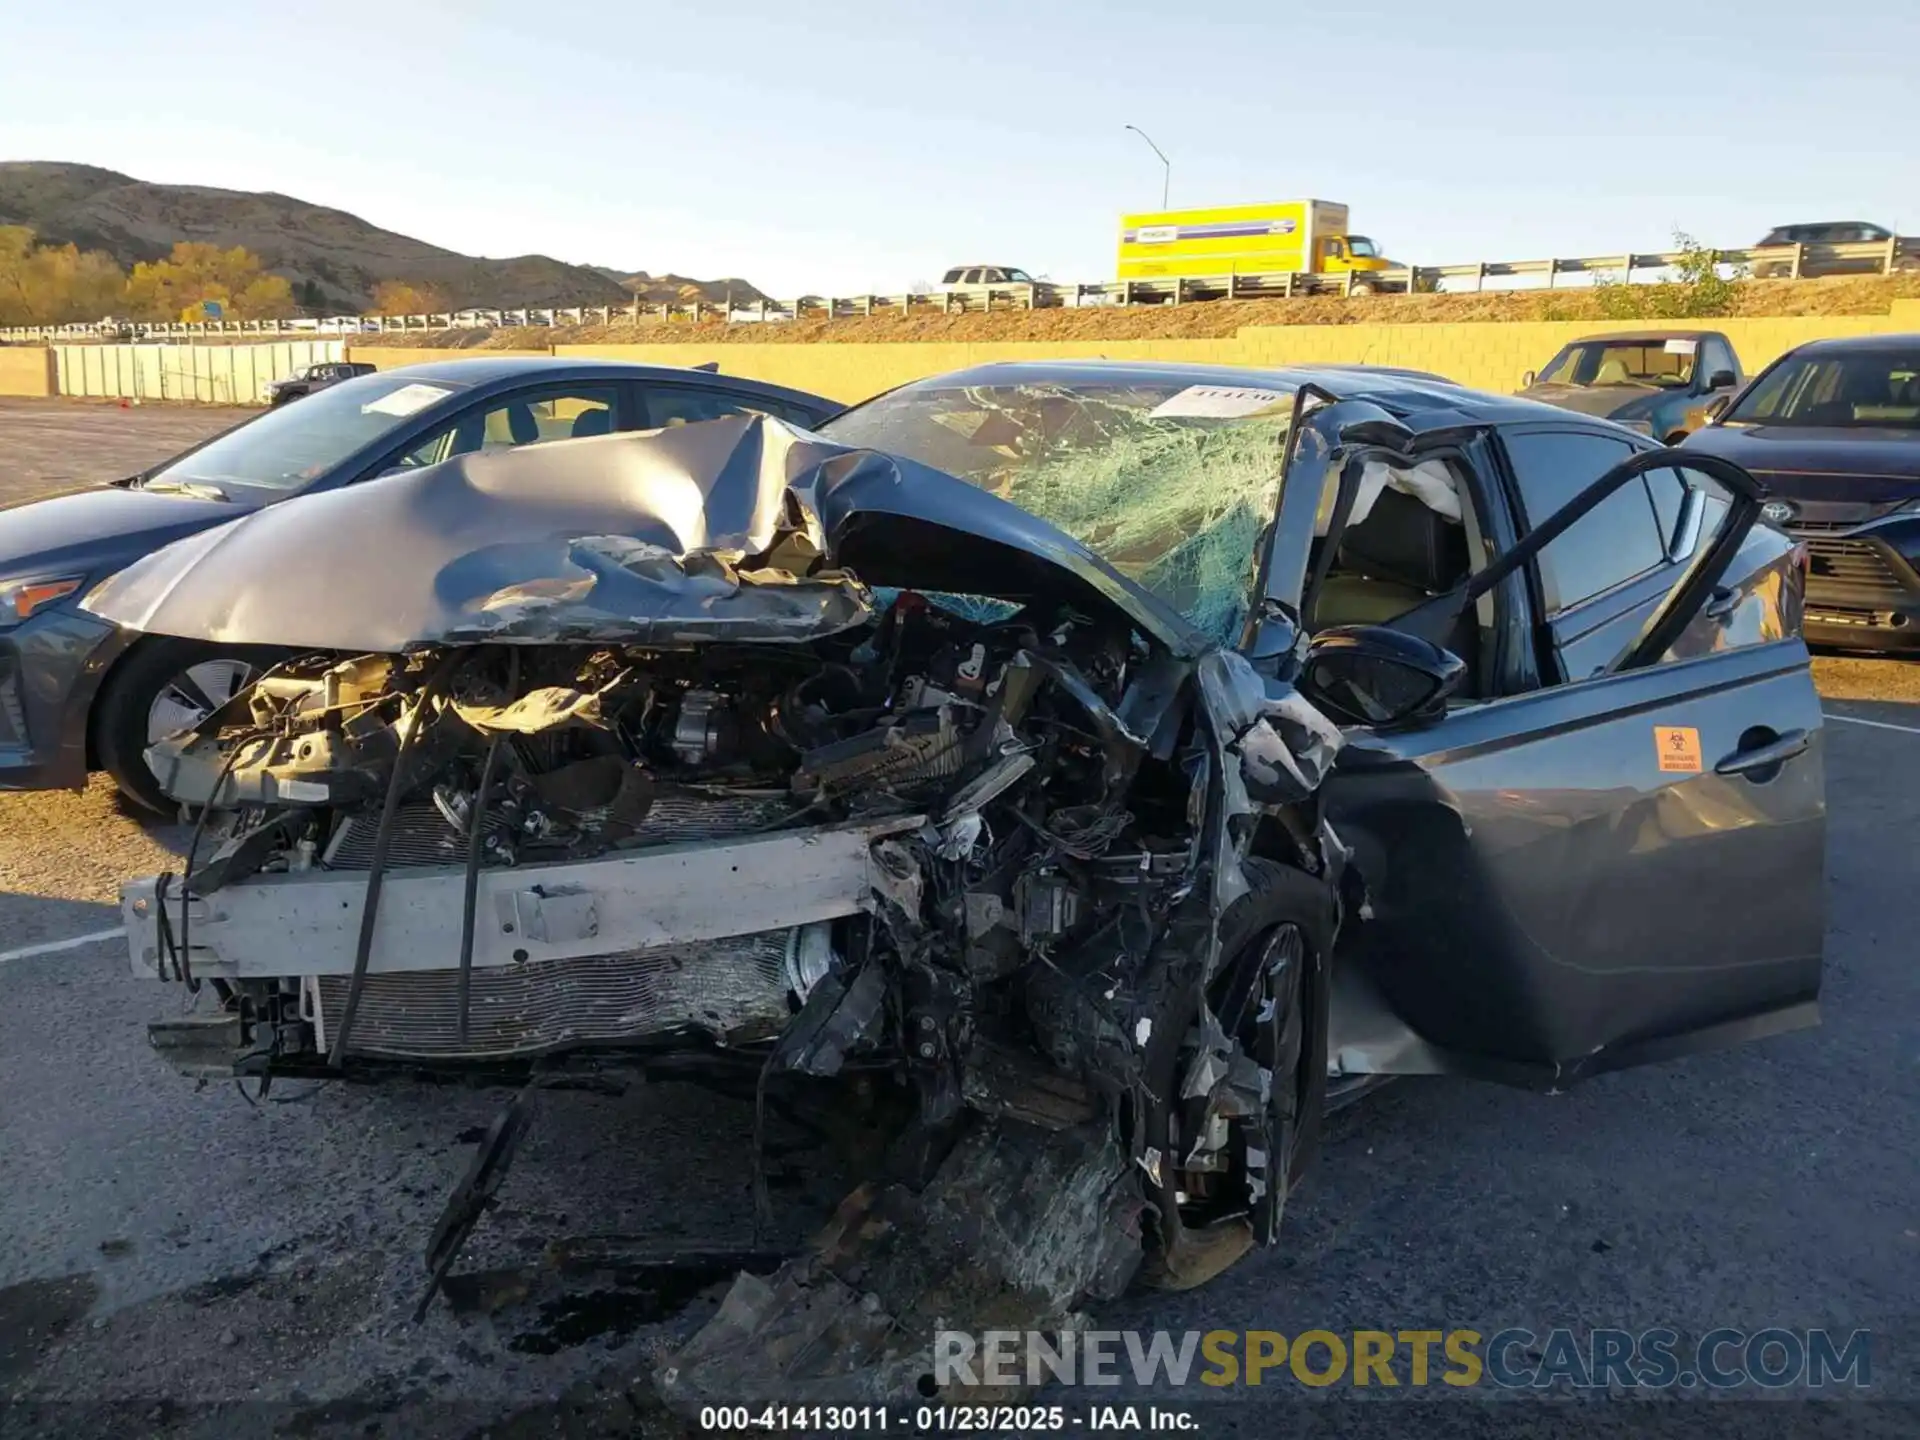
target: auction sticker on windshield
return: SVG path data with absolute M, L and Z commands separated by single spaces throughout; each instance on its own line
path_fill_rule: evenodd
M 1698 341 L 1693 338 L 1668 338 L 1663 345 L 1666 353 L 1682 355 L 1690 355 L 1696 352 Z
M 452 393 L 449 389 L 415 382 L 408 384 L 362 406 L 362 413 L 379 413 L 402 417 L 410 416 Z
M 1291 394 L 1274 390 L 1210 385 L 1194 385 L 1174 394 L 1149 412 L 1149 418 L 1241 418 L 1256 414 L 1280 403 L 1291 403 Z

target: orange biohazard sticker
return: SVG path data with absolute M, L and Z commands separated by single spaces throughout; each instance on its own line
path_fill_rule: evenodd
M 1655 726 L 1654 731 L 1659 767 L 1662 772 L 1699 773 L 1702 769 L 1702 754 L 1699 730 L 1691 727 L 1669 727 Z

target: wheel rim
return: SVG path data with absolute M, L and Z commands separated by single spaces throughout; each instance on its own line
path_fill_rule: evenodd
M 254 673 L 252 666 L 238 659 L 222 657 L 205 660 L 189 667 L 160 689 L 150 707 L 147 725 L 147 743 L 151 744 L 179 731 L 198 724 L 250 682 Z

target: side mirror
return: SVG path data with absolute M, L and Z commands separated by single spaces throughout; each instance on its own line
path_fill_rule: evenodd
M 1710 377 L 1708 387 L 1710 391 L 1730 390 L 1737 386 L 1738 382 L 1737 377 L 1734 372 L 1727 370 L 1715 371 Z
M 1728 408 L 1732 399 L 1731 395 L 1723 394 L 1709 403 L 1705 409 L 1706 420 L 1710 423 L 1718 419 Z
M 1521 389 L 1529 388 L 1536 382 L 1537 374 L 1534 370 L 1529 370 L 1523 373 L 1521 381 Z
M 1338 723 L 1390 728 L 1427 723 L 1444 715 L 1447 700 L 1456 692 L 1466 676 L 1465 663 L 1442 646 L 1380 625 L 1331 626 L 1314 635 L 1301 670 L 1300 692 Z

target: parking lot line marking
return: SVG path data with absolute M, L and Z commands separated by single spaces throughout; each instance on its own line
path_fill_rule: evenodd
M 0 953 L 0 962 L 29 958 L 68 950 L 99 942 L 121 938 L 124 932 L 117 927 L 56 941 L 45 942 Z
M 1826 719 L 1868 727 L 1910 734 L 1920 735 L 1920 727 L 1890 723 L 1857 717 L 1835 714 L 1829 712 L 1825 714 Z

